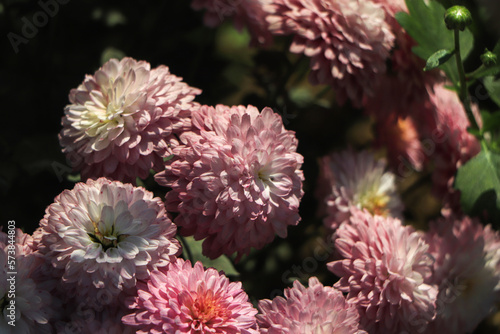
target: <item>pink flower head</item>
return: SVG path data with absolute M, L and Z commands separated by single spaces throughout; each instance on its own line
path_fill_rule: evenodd
M 426 155 L 424 153 L 419 133 L 411 116 L 405 118 L 399 117 L 394 113 L 388 117 L 382 117 L 376 120 L 377 134 L 375 142 L 376 147 L 383 147 L 386 149 L 388 162 L 392 169 L 400 172 L 402 165 L 406 168 L 410 167 L 418 171 L 422 170 Z
M 81 171 L 82 179 L 104 176 L 123 181 L 135 183 L 136 177 L 146 178 L 151 168 L 158 171 L 162 168 L 164 154 L 171 151 L 169 145 L 175 145 L 175 139 L 173 134 L 189 127 L 189 112 L 198 105 L 191 100 L 202 92 L 183 83 L 181 78 L 170 74 L 168 67 L 162 66 L 151 70 L 149 63 L 128 58 L 120 60 L 112 59 L 107 62 L 93 75 L 88 75 L 78 88 L 71 90 L 69 97 L 70 103 L 65 109 L 65 115 L 62 120 L 63 128 L 59 136 L 63 151 L 67 156 L 75 170 Z
M 123 323 L 136 327 L 138 333 L 184 333 L 188 334 L 203 333 L 234 334 L 258 334 L 255 316 L 257 312 L 248 300 L 247 294 L 242 290 L 240 282 L 234 283 L 211 267 L 205 270 L 200 262 L 196 263 L 193 268 L 190 262 L 178 259 L 170 264 L 168 268 L 162 268 L 152 272 L 150 278 L 144 282 L 137 282 L 138 296 L 129 300 L 129 306 L 135 312 L 122 318 Z
M 50 333 L 51 329 L 50 322 L 54 316 L 55 311 L 52 306 L 52 297 L 49 291 L 37 281 L 36 272 L 42 261 L 33 251 L 31 247 L 33 241 L 30 235 L 24 233 L 19 229 L 8 229 L 9 234 L 0 231 L 0 333 L 10 334 L 21 333 Z
M 327 228 L 334 230 L 343 222 L 347 221 L 351 215 L 352 208 L 365 209 L 376 215 L 402 217 L 403 206 L 396 191 L 395 177 L 393 173 L 386 171 L 386 163 L 382 160 L 376 160 L 372 153 L 364 151 L 358 153 L 350 150 L 340 152 L 336 152 L 322 158 L 320 162 L 320 189 L 317 195 L 323 203 L 320 214 L 325 214 L 324 223 Z
M 437 198 L 442 198 L 446 207 L 451 209 L 456 212 L 460 210 L 459 197 L 459 191 L 455 190 L 453 186 L 455 175 L 458 168 L 477 154 L 480 150 L 480 146 L 478 141 L 474 136 L 467 132 L 470 123 L 466 114 L 465 110 L 456 93 L 445 88 L 444 84 L 438 84 L 433 86 L 433 91 L 430 95 L 432 104 L 435 110 L 436 128 L 427 130 L 430 132 L 432 130 L 440 134 L 439 141 L 436 145 L 436 150 L 434 158 L 435 162 L 435 167 L 432 176 L 434 186 L 433 191 Z
M 316 277 L 309 278 L 309 287 L 305 288 L 300 282 L 295 281 L 292 288 L 285 290 L 285 298 L 281 297 L 277 297 L 273 300 L 261 300 L 259 304 L 260 313 L 257 318 L 261 334 L 302 334 L 306 333 L 325 334 L 337 333 L 366 334 L 364 330 L 358 330 L 359 320 L 359 315 L 355 306 L 348 303 L 342 293 L 338 290 L 332 287 L 322 285 Z
M 236 28 L 241 31 L 243 28 L 247 27 L 252 37 L 252 45 L 262 45 L 269 46 L 272 42 L 272 36 L 267 26 L 268 25 L 265 19 L 265 13 L 263 9 L 264 3 L 270 0 L 192 0 L 192 8 L 197 10 L 206 9 L 204 17 L 204 22 L 207 26 L 212 27 L 218 26 L 227 18 L 232 18 Z
M 459 219 L 451 216 L 431 222 L 427 238 L 430 246 L 429 252 L 435 258 L 434 273 L 428 280 L 428 284 L 436 284 L 440 287 L 437 299 L 437 316 L 425 333 L 471 333 L 484 318 L 488 316 L 500 300 L 500 236 L 498 232 L 492 230 L 490 225 L 485 227 L 477 220 L 466 217 Z
M 386 61 L 393 45 L 394 37 L 382 6 L 372 1 L 352 0 L 340 0 L 336 1 L 324 0 L 277 0 L 264 7 L 268 14 L 269 29 L 275 34 L 295 36 L 289 51 L 296 53 L 302 53 L 311 58 L 311 73 L 310 78 L 313 83 L 326 84 L 332 85 L 336 92 L 338 101 L 342 103 L 348 98 L 358 107 L 361 103 L 362 98 L 365 94 L 372 95 L 376 76 L 386 71 Z
M 66 190 L 55 198 L 55 202 L 47 208 L 45 218 L 40 222 L 41 228 L 37 233 L 38 250 L 53 267 L 54 275 L 62 278 L 62 288 L 83 298 L 98 293 L 98 289 L 105 289 L 115 296 L 126 289 L 134 289 L 137 279 L 145 279 L 153 269 L 165 266 L 177 256 L 180 246 L 175 238 L 176 228 L 167 216 L 162 201 L 143 188 L 101 178 L 76 184 L 73 190 Z
M 297 144 L 294 132 L 285 130 L 280 116 L 267 107 L 261 113 L 253 106 L 240 106 L 230 107 L 219 105 L 214 108 L 205 106 L 193 113 L 193 132 L 184 134 L 181 138 L 186 145 L 174 149 L 174 158 L 167 161 L 165 170 L 155 176 L 158 184 L 173 188 L 166 196 L 166 206 L 169 211 L 178 211 L 179 213 L 174 222 L 181 227 L 180 232 L 184 236 L 194 235 L 196 241 L 205 238 L 203 245 L 203 254 L 214 259 L 222 254 L 248 253 L 252 247 L 261 248 L 272 241 L 276 234 L 286 238 L 288 225 L 296 225 L 300 219 L 298 212 L 299 203 L 303 194 L 302 187 L 303 174 L 300 168 L 304 158 L 296 152 Z
M 360 313 L 361 327 L 370 333 L 424 333 L 426 326 L 435 317 L 437 288 L 424 282 L 431 274 L 433 260 L 427 253 L 429 247 L 420 234 L 409 226 L 402 226 L 400 220 L 388 217 L 372 216 L 368 212 L 356 211 L 350 219 L 350 224 L 343 224 L 337 229 L 335 245 L 340 256 L 344 259 L 328 263 L 328 269 L 341 278 L 334 286 L 347 293 L 347 299 L 358 307 Z

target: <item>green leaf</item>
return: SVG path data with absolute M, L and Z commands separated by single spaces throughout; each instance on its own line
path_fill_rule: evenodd
M 498 222 L 500 215 L 500 154 L 488 151 L 482 151 L 475 157 L 459 168 L 457 174 L 454 187 L 461 191 L 460 201 L 464 212 L 472 216 L 482 215 L 486 211 L 488 214 L 488 220 L 492 222 Z
M 443 64 L 447 62 L 454 54 L 455 50 L 440 49 L 442 50 L 437 51 L 428 58 L 425 66 L 424 71 L 428 71 L 438 67 Z
M 228 276 L 239 276 L 239 274 L 228 257 L 224 255 L 212 260 L 202 254 L 202 245 L 203 241 L 197 241 L 192 237 L 184 237 L 182 240 L 186 243 L 190 250 L 193 260 L 193 266 L 197 261 L 201 261 L 205 267 L 212 267 L 220 271 L 222 271 Z M 184 244 L 183 254 L 185 259 L 189 259 L 188 253 Z
M 483 83 L 488 93 L 491 100 L 495 102 L 499 107 L 500 105 L 500 80 L 495 80 L 494 76 L 489 76 L 484 78 Z
M 454 50 L 454 40 L 453 31 L 447 29 L 444 20 L 445 9 L 441 4 L 436 1 L 429 1 L 428 5 L 422 0 L 405 0 L 410 14 L 403 12 L 396 13 L 396 19 L 400 24 L 413 38 L 417 42 L 417 46 L 413 47 L 413 52 L 424 60 L 426 60 L 439 50 L 443 49 Z M 464 61 L 472 49 L 473 45 L 473 34 L 466 28 L 460 35 L 460 50 Z M 447 75 L 450 80 L 457 85 L 459 78 L 458 71 L 454 62 L 447 62 L 440 67 Z
M 500 111 L 495 112 L 491 113 L 487 111 L 481 111 L 481 117 L 483 121 L 483 123 L 482 132 L 486 132 L 498 130 L 500 129 Z

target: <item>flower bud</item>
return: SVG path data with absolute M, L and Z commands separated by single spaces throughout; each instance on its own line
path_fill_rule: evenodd
M 469 11 L 466 7 L 457 5 L 452 7 L 447 10 L 444 17 L 447 28 L 451 30 L 458 29 L 462 31 L 469 25 L 472 23 L 472 17 Z
M 485 67 L 489 67 L 493 66 L 497 64 L 497 56 L 492 52 L 487 49 L 485 49 L 485 51 L 480 57 L 481 60 Z

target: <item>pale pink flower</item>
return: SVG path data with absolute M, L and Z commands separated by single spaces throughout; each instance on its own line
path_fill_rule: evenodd
M 139 281 L 137 285 L 138 291 L 138 297 L 129 299 L 129 306 L 135 312 L 122 318 L 124 323 L 135 327 L 138 333 L 180 333 L 193 334 L 197 333 L 242 334 L 258 334 L 255 315 L 257 311 L 250 302 L 240 283 L 229 282 L 227 277 L 211 268 L 205 270 L 199 261 L 193 267 L 189 261 L 178 259 L 167 267 L 152 272 L 150 278 L 145 282 Z
M 100 289 L 104 289 L 116 296 L 124 290 L 134 289 L 137 279 L 146 279 L 152 270 L 165 266 L 179 254 L 179 243 L 174 237 L 177 229 L 167 216 L 162 201 L 143 188 L 101 178 L 76 184 L 73 190 L 66 190 L 55 198 L 55 202 L 47 208 L 45 218 L 40 222 L 41 228 L 37 233 L 37 249 L 52 266 L 53 276 L 61 278 L 60 288 L 65 289 L 69 295 L 75 294 L 82 298 L 98 294 Z
M 320 162 L 320 172 L 318 198 L 322 203 L 320 209 L 320 215 L 326 215 L 323 221 L 327 228 L 334 230 L 343 222 L 347 221 L 351 215 L 352 208 L 365 209 L 376 215 L 402 217 L 403 205 L 397 193 L 395 182 L 395 175 L 387 170 L 385 160 L 376 160 L 373 154 L 367 151 L 356 152 L 350 149 L 340 152 L 335 152 L 322 158 Z
M 477 220 L 466 217 L 459 219 L 451 216 L 431 222 L 427 238 L 430 247 L 429 252 L 435 258 L 433 275 L 427 280 L 429 284 L 436 284 L 440 287 L 437 299 L 437 317 L 430 325 L 426 333 L 449 333 L 460 334 L 471 333 L 483 319 L 489 315 L 500 300 L 500 236 L 498 232 L 492 230 L 490 225 L 485 227 Z
M 52 297 L 49 291 L 37 281 L 36 270 L 43 260 L 35 254 L 30 246 L 33 242 L 31 236 L 23 233 L 20 229 L 14 229 L 13 239 L 8 237 L 8 233 L 0 232 L 0 332 L 5 334 L 30 333 L 34 334 L 51 332 L 51 321 L 55 315 L 55 311 L 52 305 Z
M 293 288 L 285 289 L 285 298 L 281 297 L 277 297 L 272 300 L 261 300 L 259 303 L 259 309 L 261 313 L 257 316 L 260 332 L 264 334 L 307 334 L 311 333 L 318 334 L 347 333 L 345 334 L 367 334 L 362 330 L 358 330 L 359 320 L 359 315 L 355 306 L 348 303 L 345 299 L 344 295 L 338 290 L 329 286 L 323 286 L 316 277 L 309 278 L 309 287 L 305 288 L 299 281 L 294 281 Z
M 162 66 L 151 70 L 149 63 L 128 58 L 120 60 L 112 59 L 106 63 L 93 75 L 87 75 L 83 83 L 69 93 L 70 104 L 65 109 L 65 115 L 62 119 L 63 128 L 59 136 L 63 151 L 76 171 L 81 171 L 82 179 L 106 176 L 117 180 L 135 183 L 136 177 L 145 179 L 152 168 L 157 171 L 162 168 L 164 155 L 171 150 L 170 145 L 176 145 L 174 134 L 189 127 L 189 112 L 198 105 L 192 101 L 201 91 L 182 82 L 180 77 L 170 74 L 168 67 Z
M 191 5 L 193 9 L 198 10 L 205 9 L 204 22 L 208 27 L 215 27 L 221 24 L 227 18 L 232 18 L 236 28 L 240 31 L 246 27 L 252 38 L 251 44 L 269 46 L 272 42 L 272 36 L 265 18 L 265 13 L 263 9 L 263 5 L 271 0 L 193 0 Z
M 337 94 L 337 100 L 342 104 L 348 97 L 355 106 L 360 106 L 364 95 L 372 95 L 377 76 L 386 71 L 386 62 L 394 41 L 394 35 L 388 22 L 384 8 L 379 4 L 372 1 L 352 0 L 340 0 L 336 1 L 324 0 L 277 0 L 263 7 L 268 13 L 269 28 L 273 34 L 293 35 L 293 42 L 289 50 L 294 53 L 302 53 L 311 58 L 311 69 L 310 80 L 316 84 L 331 84 Z
M 466 131 L 470 124 L 464 108 L 459 99 L 457 93 L 449 90 L 443 84 L 433 85 L 433 91 L 430 95 L 435 115 L 435 129 L 429 129 L 428 131 L 437 131 L 440 135 L 433 158 L 434 160 L 434 170 L 432 175 L 433 185 L 433 191 L 436 197 L 442 199 L 445 207 L 457 212 L 461 209 L 459 204 L 460 193 L 453 188 L 454 179 L 458 168 L 477 154 L 480 150 L 480 145 L 477 139 Z
M 304 158 L 296 152 L 297 142 L 294 132 L 284 129 L 281 117 L 269 108 L 264 108 L 261 113 L 253 106 L 240 106 L 230 107 L 219 105 L 214 108 L 205 106 L 193 113 L 193 132 L 182 134 L 181 139 L 186 145 L 174 149 L 174 158 L 166 161 L 166 169 L 154 177 L 160 185 L 172 188 L 166 195 L 166 206 L 169 211 L 180 212 L 174 221 L 180 228 L 179 233 L 186 236 L 193 235 L 196 240 L 205 239 L 203 243 L 203 254 L 214 259 L 222 254 L 230 255 L 237 251 L 240 256 L 250 251 L 251 247 L 258 249 L 271 242 L 276 234 L 283 238 L 287 236 L 287 227 L 298 223 L 300 219 L 298 212 L 299 203 L 303 194 L 302 187 L 303 174 L 300 168 Z
M 360 313 L 361 327 L 370 333 L 424 333 L 427 325 L 436 316 L 436 304 L 437 288 L 425 282 L 431 275 L 433 260 L 428 254 L 429 245 L 423 240 L 423 235 L 409 226 L 403 226 L 399 220 L 389 217 L 373 216 L 365 211 L 356 211 L 347 223 L 342 224 L 337 230 L 335 243 L 337 251 L 342 259 L 328 263 L 328 269 L 341 278 L 334 286 L 347 293 L 347 300 L 356 305 Z

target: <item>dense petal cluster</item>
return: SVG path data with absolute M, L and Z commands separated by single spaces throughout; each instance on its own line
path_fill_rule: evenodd
M 319 181 L 322 185 L 317 195 L 322 203 L 321 214 L 326 215 L 323 222 L 327 228 L 334 230 L 343 222 L 348 220 L 353 208 L 364 209 L 376 215 L 402 217 L 403 206 L 396 191 L 394 174 L 386 170 L 386 163 L 382 160 L 376 160 L 373 154 L 367 151 L 356 152 L 350 150 L 335 152 L 320 159 L 320 176 Z
M 65 115 L 62 120 L 63 128 L 60 133 L 59 138 L 65 154 L 75 170 L 81 171 L 83 179 L 103 176 L 134 183 L 137 177 L 146 178 L 151 168 L 158 171 L 162 168 L 163 156 L 175 142 L 173 134 L 188 128 L 190 111 L 198 105 L 191 100 L 202 91 L 189 86 L 178 77 L 170 73 L 168 67 L 162 66 L 151 70 L 149 63 L 128 58 L 120 60 L 112 59 L 106 63 L 93 75 L 87 75 L 83 83 L 69 93 L 70 104 L 65 109 Z
M 104 289 L 115 296 L 125 289 L 134 289 L 137 279 L 145 279 L 154 268 L 166 266 L 178 254 L 180 246 L 175 238 L 176 228 L 167 216 L 162 201 L 143 188 L 101 178 L 74 185 L 74 189 L 65 191 L 56 197 L 55 202 L 48 207 L 40 229 L 37 233 L 37 249 L 53 267 L 54 276 L 62 278 L 62 287 L 71 294 L 75 293 L 82 298 L 98 293 L 98 289 Z
M 393 45 L 394 35 L 389 24 L 386 19 L 386 13 L 383 6 L 372 1 L 350 0 L 331 1 L 327 0 L 277 0 L 264 7 L 268 14 L 269 29 L 275 34 L 290 35 L 294 37 L 290 50 L 294 53 L 302 53 L 311 58 L 311 74 L 310 78 L 313 83 L 330 84 L 336 90 L 338 102 L 343 102 L 348 98 L 358 107 L 364 95 L 373 95 L 373 88 L 377 75 L 386 71 L 386 61 Z
M 434 156 L 435 166 L 432 177 L 434 187 L 433 190 L 437 198 L 442 198 L 446 207 L 458 212 L 460 207 L 459 200 L 459 192 L 452 187 L 457 169 L 480 151 L 480 145 L 477 139 L 471 134 L 467 130 L 470 124 L 464 108 L 455 92 L 449 90 L 442 84 L 438 84 L 433 86 L 433 93 L 430 95 L 435 114 L 436 124 L 435 132 L 440 134 L 439 141 L 436 145 L 436 150 Z
M 271 242 L 276 234 L 281 237 L 286 237 L 288 225 L 297 225 L 300 219 L 298 212 L 299 203 L 303 194 L 302 187 L 303 174 L 300 168 L 304 158 L 296 152 L 297 142 L 294 132 L 284 129 L 281 117 L 269 108 L 265 108 L 261 113 L 253 106 L 228 107 L 219 105 L 215 107 L 203 106 L 193 114 L 193 132 L 182 134 L 181 138 L 184 145 L 174 149 L 174 157 L 166 162 L 166 170 L 154 176 L 158 183 L 173 188 L 166 196 L 166 206 L 169 211 L 178 211 L 179 213 L 174 222 L 181 227 L 179 233 L 187 236 L 192 235 L 198 240 L 205 238 L 203 245 L 203 254 L 214 259 L 222 254 L 230 255 L 237 251 L 241 255 L 250 251 L 251 247 L 258 249 Z
M 265 13 L 263 9 L 264 3 L 270 0 L 192 0 L 192 7 L 197 10 L 205 9 L 204 22 L 207 26 L 214 27 L 222 23 L 225 18 L 232 18 L 237 29 L 241 30 L 246 27 L 249 31 L 252 37 L 252 45 L 269 45 L 272 41 L 272 36 L 265 18 Z
M 429 247 L 420 234 L 411 227 L 402 225 L 398 219 L 373 216 L 367 212 L 357 211 L 351 216 L 349 224 L 343 224 L 336 230 L 335 246 L 342 259 L 328 263 L 328 269 L 341 278 L 334 286 L 347 293 L 347 299 L 358 307 L 360 314 L 361 327 L 370 333 L 424 333 L 427 325 L 436 316 L 436 304 L 437 288 L 424 281 L 431 276 L 433 261 L 427 253 Z
M 50 321 L 54 315 L 54 310 L 52 306 L 52 297 L 49 291 L 37 281 L 36 270 L 42 261 L 32 250 L 33 239 L 28 234 L 24 234 L 20 229 L 9 229 L 10 234 L 0 231 L 0 332 L 7 334 L 24 333 L 28 334 L 51 333 Z
M 437 317 L 430 325 L 426 333 L 471 333 L 476 327 L 494 308 L 500 300 L 500 235 L 491 229 L 490 225 L 485 227 L 477 220 L 466 217 L 460 219 L 449 217 L 432 222 L 427 237 L 430 246 L 429 252 L 435 259 L 433 276 L 428 279 L 430 284 L 436 284 L 440 287 L 437 299 Z
M 212 268 L 204 269 L 201 262 L 197 262 L 193 267 L 189 261 L 178 259 L 167 267 L 152 272 L 149 280 L 137 282 L 138 296 L 129 300 L 129 306 L 135 312 L 123 317 L 123 322 L 136 328 L 138 333 L 180 333 L 192 334 L 203 333 L 234 334 L 258 334 L 255 314 L 256 316 L 257 311 L 248 300 L 247 294 L 242 290 L 240 282 L 229 282 L 229 279 Z
M 281 297 L 277 297 L 273 300 L 261 300 L 259 303 L 259 309 L 261 313 L 257 316 L 260 332 L 264 334 L 303 334 L 307 333 L 324 334 L 338 333 L 367 334 L 362 330 L 358 330 L 359 322 L 359 315 L 355 306 L 348 303 L 345 299 L 344 295 L 338 290 L 329 286 L 323 286 L 316 277 L 309 278 L 309 287 L 305 288 L 300 282 L 295 281 L 292 288 L 285 290 L 285 298 Z

